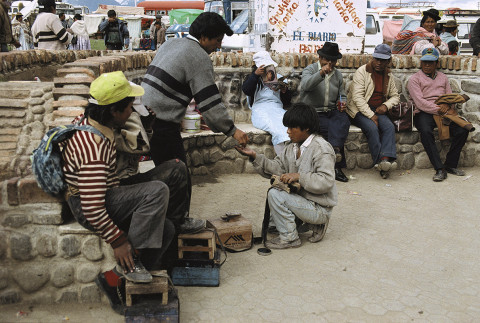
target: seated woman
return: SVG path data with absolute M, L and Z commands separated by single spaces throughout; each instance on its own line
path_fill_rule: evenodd
M 285 111 L 282 107 L 289 104 L 291 99 L 291 93 L 287 88 L 286 84 L 277 80 L 282 76 L 275 73 L 274 67 L 278 65 L 270 56 L 267 51 L 261 51 L 252 56 L 255 63 L 252 72 L 243 84 L 242 89 L 244 93 L 248 96 L 248 102 L 252 112 L 251 118 L 253 126 L 259 129 L 269 132 L 272 136 L 272 142 L 277 155 L 281 154 L 285 146 L 285 141 L 289 140 L 287 133 L 287 129 L 282 122 Z
M 392 45 L 392 54 L 408 54 L 412 55 L 414 54 L 421 55 L 422 51 L 427 48 L 435 48 L 443 55 L 449 55 L 449 50 L 447 44 L 442 41 L 435 31 L 435 29 L 437 22 L 440 18 L 438 10 L 432 8 L 423 12 L 423 17 L 420 24 L 420 27 L 413 31 L 405 30 L 400 32 L 395 38 Z

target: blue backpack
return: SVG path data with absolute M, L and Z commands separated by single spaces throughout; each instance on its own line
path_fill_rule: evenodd
M 77 130 L 87 131 L 95 134 L 99 136 L 103 139 L 106 139 L 101 132 L 95 128 L 89 125 L 79 125 L 83 119 L 83 117 L 77 124 L 55 127 L 47 132 L 41 141 L 39 145 L 33 152 L 31 157 L 33 173 L 40 188 L 41 188 L 47 193 L 53 196 L 58 196 L 66 190 L 67 186 L 62 168 L 63 164 L 62 152 L 59 146 L 60 143 L 72 137 Z

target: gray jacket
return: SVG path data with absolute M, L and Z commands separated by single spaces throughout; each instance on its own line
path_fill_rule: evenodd
M 301 101 L 313 107 L 318 113 L 327 110 L 332 110 L 337 108 L 336 105 L 340 94 L 345 95 L 343 83 L 343 78 L 342 74 L 338 69 L 334 69 L 333 73 L 327 85 L 325 81 L 325 76 L 322 76 L 319 72 L 319 68 L 318 63 L 313 63 L 305 68 L 302 74 L 301 84 L 300 82 L 301 91 L 300 95 Z M 328 97 L 328 101 L 324 100 Z
M 331 145 L 320 136 L 316 135 L 297 161 L 295 157 L 294 144 L 289 142 L 281 155 L 272 160 L 268 159 L 262 154 L 258 154 L 253 163 L 254 168 L 263 176 L 268 178 L 272 175 L 280 175 L 286 173 L 299 173 L 300 177 L 299 182 L 302 188 L 297 194 L 324 207 L 332 207 L 337 205 L 338 197 L 335 180 L 335 154 Z

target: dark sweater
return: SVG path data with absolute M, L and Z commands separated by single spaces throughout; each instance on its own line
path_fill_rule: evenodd
M 142 99 L 144 105 L 150 107 L 156 114 L 158 119 L 180 124 L 185 115 L 188 105 L 193 97 L 207 125 L 215 132 L 222 132 L 228 136 L 234 135 L 236 128 L 224 105 L 220 94 L 214 80 L 214 71 L 210 57 L 197 41 L 189 38 L 169 39 L 159 48 L 155 57 L 150 65 L 142 82 L 142 86 L 145 90 L 145 94 Z

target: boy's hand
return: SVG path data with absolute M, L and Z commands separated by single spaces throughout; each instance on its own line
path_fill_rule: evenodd
M 135 268 L 133 257 L 133 249 L 129 242 L 128 241 L 118 247 L 113 249 L 114 251 L 114 256 L 117 262 L 117 263 L 121 265 L 125 272 L 129 272 L 127 271 L 133 272 L 134 266 Z
M 265 67 L 266 66 L 262 65 L 255 70 L 255 75 L 259 76 L 265 73 Z
M 253 150 L 247 147 L 244 147 L 236 145 L 235 148 L 239 153 L 243 155 L 248 156 L 254 159 L 256 158 L 256 152 Z
M 288 184 L 292 183 L 297 182 L 299 181 L 300 175 L 299 173 L 285 173 L 287 174 L 283 174 L 280 176 L 280 180 L 284 183 Z

